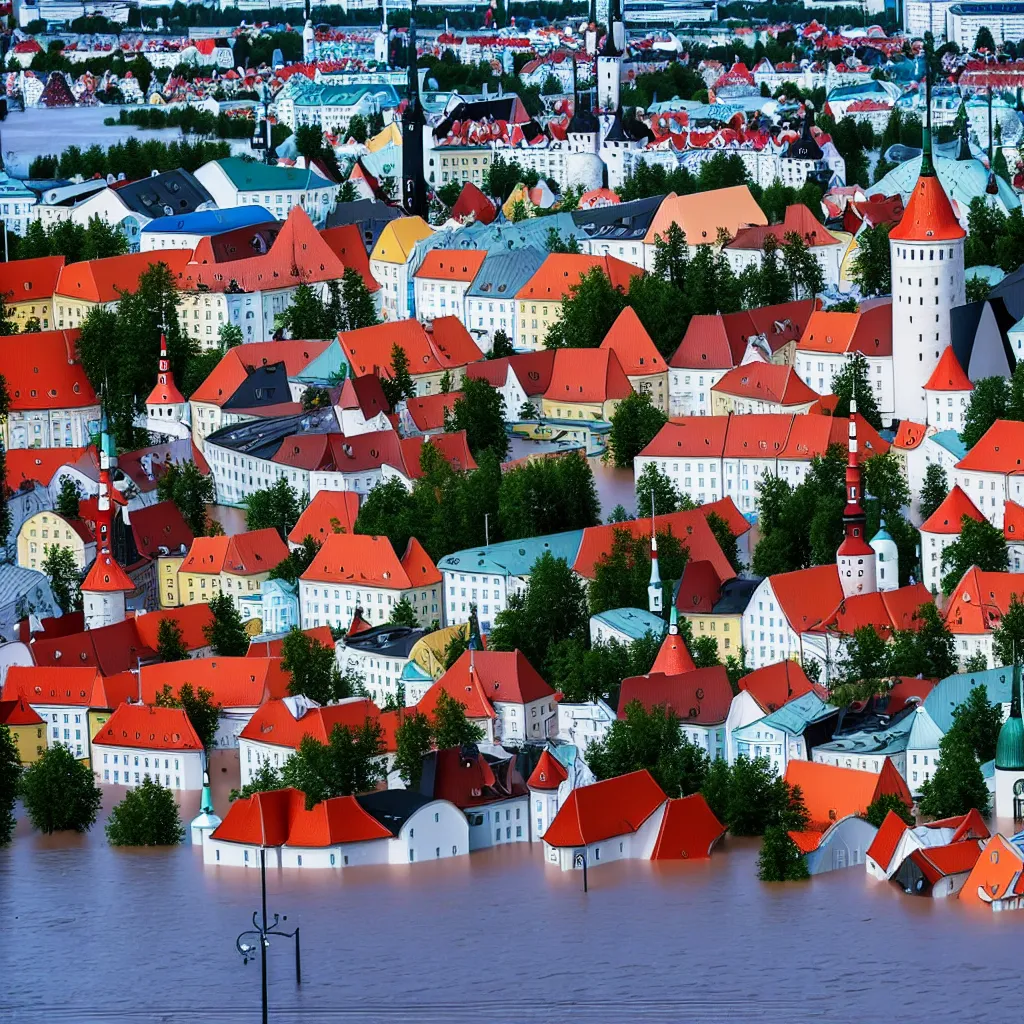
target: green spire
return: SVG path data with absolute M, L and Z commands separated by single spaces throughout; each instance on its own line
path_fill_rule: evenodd
M 201 813 L 209 814 L 213 813 L 214 809 L 211 788 L 208 773 L 204 771 L 203 782 L 204 783 L 201 794 L 200 809 Z
M 1000 730 L 997 742 L 995 765 L 996 769 L 1019 771 L 1024 770 L 1024 722 L 1021 710 L 1021 673 L 1020 664 L 1014 658 L 1011 704 L 1010 713 Z
M 672 601 L 670 612 L 670 618 L 669 633 L 674 635 L 678 634 L 678 614 L 676 605 L 674 600 Z
M 932 159 L 931 116 L 931 44 L 926 40 L 925 47 L 925 112 L 922 124 L 922 161 L 920 175 L 926 177 L 930 177 L 936 175 Z

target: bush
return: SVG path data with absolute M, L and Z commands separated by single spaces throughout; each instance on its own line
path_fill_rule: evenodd
M 68 830 L 86 833 L 94 823 L 101 805 L 101 792 L 95 782 L 91 769 L 83 762 L 77 760 L 66 746 L 59 744 L 46 750 L 37 761 L 25 770 L 21 788 L 23 800 L 33 826 L 46 834 Z
M 142 784 L 128 792 L 122 801 L 115 806 L 105 829 L 109 843 L 114 846 L 157 846 L 176 845 L 182 841 L 185 834 L 177 804 L 171 790 L 147 777 Z

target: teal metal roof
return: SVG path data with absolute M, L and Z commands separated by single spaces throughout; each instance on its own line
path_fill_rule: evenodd
M 1009 704 L 1011 699 L 1012 671 L 1011 667 L 1000 667 L 973 673 L 959 673 L 940 680 L 925 699 L 924 705 L 935 724 L 942 733 L 948 732 L 952 724 L 953 709 L 966 701 L 972 688 L 978 685 L 985 686 L 990 703 Z
M 438 248 L 480 250 L 488 252 L 509 252 L 522 249 L 535 249 L 547 252 L 546 242 L 548 233 L 553 228 L 562 240 L 567 242 L 572 235 L 582 239 L 582 229 L 578 227 L 571 213 L 556 213 L 547 216 L 528 218 L 519 222 L 496 221 L 488 225 L 477 223 L 458 228 L 442 228 L 416 243 L 412 266 L 418 268 L 429 251 Z
M 611 629 L 624 633 L 634 639 L 642 638 L 648 632 L 659 638 L 665 635 L 667 626 L 663 618 L 647 610 L 638 608 L 618 608 L 608 610 L 597 614 L 592 617 L 605 624 Z
M 966 447 L 961 440 L 959 434 L 953 430 L 944 430 L 931 435 L 931 440 L 938 444 L 953 455 L 958 461 L 964 458 L 967 451 Z
M 380 108 L 396 108 L 400 102 L 397 92 L 392 85 L 384 83 L 374 84 L 320 85 L 313 84 L 311 88 L 303 89 L 291 97 L 296 106 L 337 106 L 350 107 L 356 105 L 365 95 L 370 94 L 379 99 Z
M 981 279 L 993 287 L 1000 282 L 1006 276 L 1004 271 L 999 267 L 988 265 L 977 265 L 969 268 L 964 272 L 967 280 L 975 278 Z
M 328 385 L 345 378 L 348 370 L 348 364 L 345 359 L 339 342 L 335 338 L 331 344 L 296 375 L 294 379 L 302 383 Z
M 235 157 L 228 157 L 216 161 L 237 189 L 244 191 L 281 189 L 332 188 L 337 187 L 310 169 L 293 167 L 272 166 Z
M 913 719 L 907 745 L 910 749 L 934 749 L 938 747 L 944 733 L 938 727 L 924 706 L 920 704 L 911 717 Z
M 404 667 L 400 678 L 402 682 L 433 682 L 433 677 L 428 673 L 415 661 L 409 660 Z
M 1021 716 L 1021 672 L 1019 662 L 1013 666 L 1011 693 L 1011 706 L 1009 715 L 1000 730 L 997 742 L 995 761 L 997 769 L 1017 771 L 1024 769 L 1024 721 Z
M 966 210 L 973 198 L 985 196 L 989 173 L 984 164 L 978 159 L 959 161 L 950 157 L 935 155 L 933 161 L 937 175 L 948 196 L 959 204 L 962 210 Z M 920 176 L 921 157 L 918 156 L 899 164 L 871 188 L 872 194 L 892 195 L 899 193 L 906 204 Z M 997 176 L 998 197 L 1004 213 L 1021 206 L 1020 200 L 1007 181 Z
M 911 729 L 917 715 L 907 715 L 885 729 L 867 730 L 849 733 L 817 746 L 814 750 L 826 750 L 834 753 L 871 754 L 886 756 L 907 750 Z
M 755 725 L 775 727 L 793 735 L 800 735 L 810 725 L 838 713 L 837 708 L 824 702 L 813 692 L 809 692 L 788 702 L 775 711 L 761 719 L 737 730 L 737 735 L 741 735 Z
M 511 576 L 527 576 L 535 563 L 546 552 L 564 560 L 571 566 L 575 561 L 583 536 L 582 529 L 566 532 L 495 544 L 485 547 L 458 551 L 439 560 L 436 566 L 443 571 L 467 572 Z

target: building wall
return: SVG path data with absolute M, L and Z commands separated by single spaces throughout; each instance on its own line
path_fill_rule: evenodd
M 409 659 L 369 650 L 345 646 L 343 641 L 337 644 L 335 650 L 336 661 L 342 673 L 353 672 L 361 678 L 370 697 L 381 708 L 389 698 L 396 698 L 400 679 Z
M 77 568 L 82 571 L 94 555 L 96 546 L 94 540 L 87 545 L 81 536 L 58 514 L 52 511 L 42 511 L 28 518 L 19 530 L 17 542 L 17 565 L 40 572 L 48 547 L 57 546 L 69 549 L 72 553 Z
M 754 593 L 744 613 L 742 624 L 743 644 L 746 648 L 750 667 L 757 668 L 788 658 L 799 658 L 800 650 L 798 636 L 790 627 L 775 596 L 769 579 L 764 580 Z
M 180 555 L 161 556 L 157 560 L 157 576 L 158 604 L 161 609 L 179 606 L 181 602 L 178 581 L 178 574 L 180 567 L 184 560 L 184 556 Z
M 584 754 L 590 743 L 604 739 L 615 720 L 615 711 L 603 703 L 574 704 L 560 701 L 556 706 L 557 710 L 557 735 L 559 739 L 575 744 Z
M 517 299 L 518 333 L 516 343 L 518 348 L 525 351 L 536 351 L 544 348 L 547 335 L 550 328 L 561 316 L 561 300 L 532 300 Z
M 510 843 L 530 841 L 529 799 L 526 795 L 467 809 L 465 813 L 468 824 L 469 850 L 473 851 Z
M 730 656 L 738 656 L 738 651 L 741 644 L 742 618 L 740 614 L 728 614 L 701 613 L 699 614 L 684 614 L 683 618 L 690 622 L 694 638 L 704 635 L 709 635 L 717 641 L 719 657 L 723 660 Z
M 53 299 L 57 329 L 71 329 L 80 327 L 85 318 L 93 307 L 102 305 L 108 308 L 116 308 L 116 303 L 109 303 L 105 304 L 92 302 L 75 296 L 68 296 L 55 293 Z
M 727 371 L 723 369 L 715 370 L 702 370 L 687 368 L 670 368 L 669 373 L 669 412 L 671 416 L 703 416 L 712 414 L 712 388 Z
M 42 753 L 47 747 L 46 724 L 40 725 L 20 725 L 8 727 L 18 753 L 19 762 L 24 765 L 31 764 L 38 760 Z
M 84 447 L 90 444 L 92 435 L 98 431 L 100 418 L 99 404 L 74 408 L 58 408 L 26 411 L 12 408 L 2 426 L 5 447 L 9 450 L 16 449 L 63 447 Z
M 138 785 L 148 777 L 158 783 L 173 790 L 197 790 L 203 787 L 203 754 L 199 751 L 174 751 L 120 747 L 105 745 L 96 745 L 93 754 L 93 769 L 101 785 Z
M 402 590 L 354 584 L 350 581 L 334 584 L 299 579 L 300 612 L 303 628 L 327 625 L 347 628 L 351 622 L 356 606 L 360 606 L 367 621 L 375 625 L 389 622 L 393 606 L 405 597 L 409 600 L 420 622 L 428 623 L 442 615 L 439 583 L 415 590 Z
M 834 870 L 859 866 L 865 863 L 866 852 L 877 833 L 877 829 L 865 820 L 856 816 L 850 816 L 832 826 L 817 849 L 806 855 L 806 861 L 810 874 L 815 875 Z
M 46 724 L 47 748 L 62 744 L 68 747 L 78 760 L 87 760 L 90 756 L 90 740 L 87 708 L 80 706 L 50 705 L 29 703 Z
M 544 843 L 545 856 L 548 863 L 557 864 L 563 871 L 576 868 L 574 861 L 577 854 L 583 853 L 587 859 L 588 868 L 592 869 L 600 864 L 627 859 L 649 860 L 652 853 L 668 802 L 661 805 L 640 827 L 635 833 L 628 833 L 582 847 L 556 848 Z
M 44 331 L 52 329 L 53 307 L 53 296 L 45 296 L 37 299 L 9 304 L 8 309 L 12 312 L 10 317 L 17 326 L 19 331 L 23 331 L 27 322 L 31 319 L 39 320 L 40 329 Z

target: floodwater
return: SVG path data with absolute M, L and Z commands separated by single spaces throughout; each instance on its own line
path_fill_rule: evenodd
M 756 840 L 731 840 L 721 845 L 710 862 L 623 863 L 594 867 L 584 896 L 581 875 L 544 864 L 541 847 L 523 844 L 438 863 L 328 871 L 274 870 L 268 874 L 268 910 L 301 927 L 303 985 L 295 987 L 292 940 L 273 939 L 270 951 L 271 1022 L 433 1022 L 507 1024 L 562 1022 L 840 1022 L 974 1022 L 1019 1016 L 1019 953 L 1024 936 L 1024 913 L 993 913 L 955 901 L 909 897 L 853 868 L 792 885 L 768 886 L 756 881 Z M 233 945 L 259 905 L 259 876 L 254 870 L 204 867 L 199 850 L 187 845 L 168 850 L 126 851 L 108 848 L 99 823 L 88 836 L 41 837 L 21 821 L 13 846 L 0 852 L 3 982 L 0 986 L 0 1021 L 259 1021 L 259 963 L 243 965 Z M 223 814 L 230 781 L 237 778 L 237 754 L 219 753 L 214 766 L 215 802 Z M 107 793 L 107 808 L 122 795 Z

